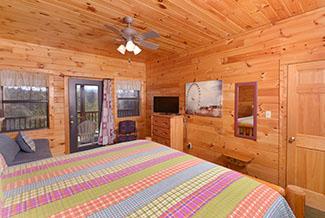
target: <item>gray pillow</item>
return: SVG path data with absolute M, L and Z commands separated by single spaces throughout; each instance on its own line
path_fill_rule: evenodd
M 25 152 L 30 153 L 35 152 L 36 149 L 34 141 L 26 135 L 25 136 L 24 132 L 19 132 L 18 137 L 17 135 L 16 141 L 18 144 L 21 150 Z
M 5 160 L 8 165 L 15 159 L 16 154 L 20 151 L 20 147 L 19 146 L 14 140 L 10 138 L 6 135 L 2 133 L 0 135 L 0 152 L 3 156 Z

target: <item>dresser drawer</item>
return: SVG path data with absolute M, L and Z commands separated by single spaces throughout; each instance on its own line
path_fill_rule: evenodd
M 168 138 L 169 140 L 170 136 L 170 129 L 168 128 L 164 128 L 159 126 L 155 126 L 154 124 L 153 129 L 153 136 L 159 136 L 157 137 Z
M 170 146 L 170 140 L 166 138 L 164 138 L 154 135 L 152 138 L 152 140 L 163 145 Z
M 170 126 L 170 119 L 167 117 L 153 116 L 152 121 L 152 125 L 155 126 L 159 126 L 164 128 L 168 128 L 169 130 Z

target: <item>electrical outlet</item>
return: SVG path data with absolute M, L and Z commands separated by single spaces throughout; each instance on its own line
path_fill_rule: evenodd
M 271 111 L 266 111 L 265 113 L 265 117 L 268 119 L 269 119 L 273 116 L 272 115 Z
M 192 143 L 188 143 L 187 147 L 189 148 L 187 149 L 192 149 L 193 148 Z

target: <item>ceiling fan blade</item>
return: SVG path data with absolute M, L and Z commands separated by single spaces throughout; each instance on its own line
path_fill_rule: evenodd
M 108 29 L 115 33 L 120 35 L 121 33 L 120 29 L 114 26 L 112 26 L 107 24 L 103 25 Z
M 147 39 L 160 37 L 159 33 L 158 33 L 154 31 L 151 31 L 144 33 L 140 35 L 140 38 L 143 40 Z
M 114 41 L 115 44 L 121 44 L 125 43 L 125 40 L 121 38 L 116 38 Z
M 146 48 L 148 48 L 154 50 L 155 50 L 159 48 L 159 45 L 155 43 L 144 41 L 139 41 L 138 44 Z

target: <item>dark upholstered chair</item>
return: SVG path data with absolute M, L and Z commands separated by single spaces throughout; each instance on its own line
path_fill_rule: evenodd
M 136 128 L 136 122 L 131 120 L 127 120 L 119 122 L 118 136 L 117 139 L 119 143 L 122 142 L 130 141 L 135 140 L 137 139 Z

